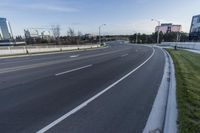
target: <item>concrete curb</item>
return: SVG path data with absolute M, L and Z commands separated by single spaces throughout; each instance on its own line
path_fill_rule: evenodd
M 176 97 L 176 87 L 175 72 L 173 64 L 173 62 L 170 56 L 166 51 L 161 48 L 165 55 L 165 65 L 163 77 L 155 100 L 150 114 L 145 127 L 143 131 L 143 133 L 176 133 L 177 131 L 177 126 L 176 122 L 177 118 Z
M 169 59 L 170 66 L 169 70 L 170 68 L 170 83 L 168 97 L 167 107 L 165 119 L 164 132 L 165 133 L 177 133 L 177 121 L 178 113 L 177 109 L 176 92 L 176 83 L 175 72 L 174 63 L 170 55 L 167 51 L 165 51 Z

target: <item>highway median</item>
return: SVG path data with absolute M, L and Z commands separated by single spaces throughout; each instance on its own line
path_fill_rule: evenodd
M 0 50 L 0 58 L 9 57 L 24 56 L 31 55 L 44 54 L 48 54 L 60 52 L 75 51 L 89 50 L 92 49 L 103 48 L 102 46 L 98 45 L 93 45 L 89 44 L 91 45 L 65 45 L 61 46 L 57 45 L 53 46 L 54 45 L 50 46 L 15 46 L 1 47 Z

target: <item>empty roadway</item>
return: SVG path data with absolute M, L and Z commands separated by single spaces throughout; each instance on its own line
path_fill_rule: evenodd
M 82 104 L 89 99 L 100 93 L 110 86 L 108 90 L 89 102 L 88 104 L 51 127 L 46 132 L 93 133 L 122 133 L 142 132 L 149 114 L 162 78 L 165 60 L 164 55 L 160 49 L 156 48 L 134 45 L 121 44 L 118 42 L 111 42 L 108 48 L 86 51 L 66 52 L 55 54 L 32 56 L 4 59 L 0 59 L 0 132 L 6 133 L 15 132 L 35 132 L 40 131 L 46 127 Z M 122 80 L 121 79 L 131 71 L 134 71 Z

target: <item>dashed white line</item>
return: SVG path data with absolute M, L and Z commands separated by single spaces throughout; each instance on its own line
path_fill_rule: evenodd
M 88 55 L 76 58 L 73 58 L 68 60 L 64 59 L 52 61 L 44 62 L 35 64 L 20 66 L 16 67 L 6 68 L 0 69 L 0 74 L 12 72 L 17 71 L 29 69 L 35 68 L 42 67 L 50 65 L 54 65 L 60 63 L 73 61 L 77 61 L 78 60 L 91 58 L 100 56 L 107 55 L 123 51 L 128 50 L 126 49 L 122 49 L 124 50 L 119 50 L 108 52 L 91 55 Z
M 71 55 L 70 58 L 75 58 L 81 56 L 79 55 Z
M 55 74 L 55 76 L 58 76 L 69 73 L 79 70 L 90 67 L 93 65 L 91 64 L 89 65 L 88 65 L 74 69 L 66 71 L 59 73 Z
M 93 101 L 100 96 L 106 92 L 119 83 L 129 76 L 136 71 L 150 60 L 153 56 L 155 52 L 155 49 L 153 49 L 153 51 L 150 57 L 137 67 L 121 78 L 106 88 L 105 89 L 94 96 L 81 104 L 75 108 L 73 109 L 69 112 L 65 114 L 56 120 L 51 123 L 35 133 L 43 133 L 47 131 L 53 127 L 67 118 L 73 114 L 77 112 L 86 106 L 91 102 Z
M 125 55 L 121 55 L 121 57 L 125 57 L 129 55 L 127 54 L 123 54 Z

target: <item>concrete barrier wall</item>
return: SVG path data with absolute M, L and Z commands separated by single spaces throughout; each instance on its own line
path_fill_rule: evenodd
M 165 42 L 161 43 L 161 45 L 168 46 L 176 46 L 180 48 L 189 49 L 196 50 L 200 50 L 200 42 Z
M 25 42 L 0 42 L 0 46 L 4 46 L 7 45 L 5 46 L 12 45 L 25 45 L 27 43 Z
M 63 46 L 59 46 L 53 45 L 55 46 L 17 46 L 11 47 L 13 46 L 9 47 L 0 47 L 0 56 L 9 55 L 25 54 L 29 53 L 30 54 L 37 53 L 48 52 L 52 52 L 65 51 L 70 50 L 87 49 L 100 47 L 100 45 L 80 45 L 76 46 L 72 45 Z

